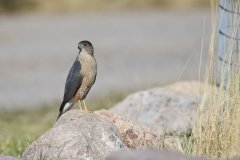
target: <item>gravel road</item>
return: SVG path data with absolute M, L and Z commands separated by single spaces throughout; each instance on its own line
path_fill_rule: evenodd
M 102 12 L 92 13 L 50 14 L 39 14 L 29 15 L 25 14 L 17 15 L 0 15 L 0 109 L 11 109 L 28 106 L 32 106 L 61 101 L 63 93 L 66 76 L 78 52 L 77 47 L 78 42 L 82 40 L 90 40 L 95 47 L 95 54 L 98 64 L 98 74 L 96 82 L 89 94 L 89 99 L 99 97 L 114 92 L 119 92 L 134 89 L 139 89 L 156 84 L 164 84 L 176 81 L 198 79 L 199 66 L 201 49 L 201 42 L 203 38 L 204 18 L 205 20 L 204 39 L 204 43 L 202 59 L 202 65 L 206 64 L 208 53 L 208 47 L 211 30 L 211 18 L 209 9 L 201 10 L 175 11 L 164 10 L 146 11 Z

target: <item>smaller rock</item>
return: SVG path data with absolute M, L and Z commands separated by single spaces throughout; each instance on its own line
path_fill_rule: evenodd
M 0 156 L 0 160 L 17 160 L 19 159 L 11 156 Z
M 174 136 L 167 136 L 159 135 L 148 128 L 140 124 L 128 119 L 127 117 L 122 117 L 124 116 L 117 115 L 105 110 L 95 111 L 94 113 L 103 117 L 115 124 L 119 131 L 122 137 L 124 144 L 128 147 L 132 149 L 156 149 L 163 148 L 173 150 L 182 151 L 182 148 L 181 143 L 178 137 Z
M 177 82 L 166 86 L 163 88 L 167 88 L 173 90 L 177 92 L 183 93 L 187 95 L 194 95 L 198 97 L 200 97 L 204 94 L 206 94 L 206 90 L 209 90 L 209 93 L 214 87 L 204 83 L 202 83 L 198 81 L 184 81 L 182 82 Z
M 134 151 L 122 151 L 111 154 L 110 156 L 105 159 L 108 160 L 208 160 L 204 158 L 191 157 L 183 155 L 182 154 L 168 151 L 150 150 L 138 150 Z

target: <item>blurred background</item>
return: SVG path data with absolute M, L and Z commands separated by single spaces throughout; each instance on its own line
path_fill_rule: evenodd
M 157 87 L 178 81 L 189 80 L 199 80 L 204 76 L 205 66 L 207 62 L 209 41 L 211 34 L 211 20 L 210 3 L 206 0 L 0 0 L 0 154 L 20 156 L 28 145 L 41 134 L 54 124 L 63 95 L 65 82 L 68 72 L 78 52 L 77 45 L 79 41 L 88 40 L 93 43 L 95 50 L 95 55 L 98 65 L 98 73 L 96 81 L 87 98 L 87 104 L 91 110 L 110 107 L 132 92 L 153 87 Z
M 89 100 L 105 96 L 110 94 L 126 93 L 137 90 L 170 83 L 175 81 L 186 80 L 199 79 L 199 67 L 201 48 L 203 49 L 202 56 L 202 63 L 206 63 L 209 39 L 211 30 L 210 21 L 210 3 L 206 0 L 90 0 L 0 0 L 0 71 L 1 75 L 0 82 L 0 106 L 1 110 L 9 110 L 17 108 L 33 107 L 54 103 L 58 104 L 62 99 L 66 77 L 75 57 L 78 52 L 77 47 L 78 42 L 85 39 L 91 41 L 95 48 L 95 54 L 98 64 L 98 74 L 96 82 L 89 94 Z M 204 43 L 200 42 L 204 39 Z M 203 67 L 200 71 L 204 71 Z

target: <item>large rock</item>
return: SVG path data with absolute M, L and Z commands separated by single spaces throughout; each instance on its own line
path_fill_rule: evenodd
M 23 160 L 37 160 L 42 159 L 47 160 L 51 160 L 55 159 L 60 160 L 104 160 L 106 156 L 110 154 L 110 152 L 125 148 L 120 135 L 116 127 L 109 121 L 96 115 L 89 113 L 82 112 L 78 110 L 71 110 L 62 115 L 56 123 L 53 128 L 48 131 L 30 145 L 25 151 L 23 155 Z
M 159 134 L 168 133 L 173 133 L 179 134 L 189 128 L 194 118 L 195 109 L 197 108 L 200 97 L 198 94 L 200 93 L 200 90 L 203 90 L 203 84 L 197 82 L 178 83 L 164 88 L 156 88 L 136 93 L 129 96 L 126 99 L 115 106 L 110 110 L 112 113 L 119 114 L 135 121 L 144 125 Z

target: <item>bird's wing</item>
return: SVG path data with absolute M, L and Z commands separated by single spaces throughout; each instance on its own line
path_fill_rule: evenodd
M 65 86 L 64 98 L 63 101 L 67 102 L 71 100 L 74 96 L 78 90 L 81 85 L 83 77 L 82 78 L 81 71 L 81 65 L 79 60 L 76 60 L 70 70 L 68 74 Z

